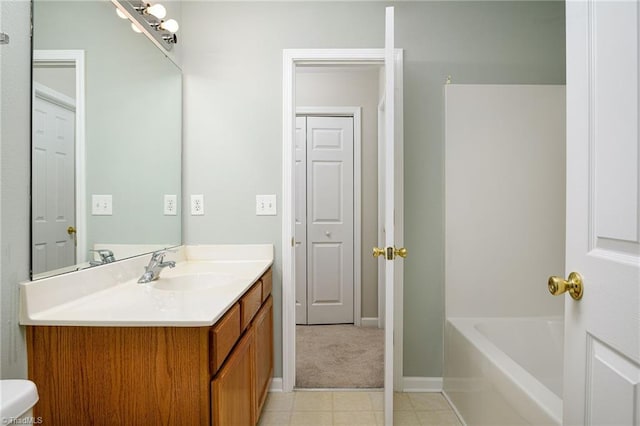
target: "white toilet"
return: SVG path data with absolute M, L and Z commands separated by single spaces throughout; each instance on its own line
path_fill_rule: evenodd
M 7 424 L 34 424 L 39 423 L 32 416 L 32 409 L 39 399 L 36 387 L 34 383 L 28 380 L 0 380 L 0 423 L 4 425 Z

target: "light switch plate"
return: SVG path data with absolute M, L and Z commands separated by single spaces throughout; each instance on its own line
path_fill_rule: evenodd
M 275 194 L 271 195 L 256 195 L 256 215 L 277 215 L 276 202 L 276 195 Z
M 96 194 L 92 194 L 92 215 L 112 215 L 113 213 L 112 195 Z

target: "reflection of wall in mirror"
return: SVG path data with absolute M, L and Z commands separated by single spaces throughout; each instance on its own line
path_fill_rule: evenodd
M 175 216 L 164 216 L 163 211 L 163 194 L 175 194 L 181 199 L 181 70 L 144 36 L 133 32 L 127 22 L 117 17 L 114 5 L 106 1 L 91 2 L 35 1 L 34 3 L 34 49 L 80 49 L 85 51 L 86 115 L 86 199 L 91 200 L 91 194 L 111 194 L 113 198 L 113 214 L 109 216 L 91 216 L 91 207 L 87 205 L 87 247 L 91 248 L 96 244 L 167 244 L 176 245 L 181 243 L 181 211 Z
M 55 66 L 39 65 L 34 62 L 33 73 L 33 81 L 41 84 L 73 99 L 75 99 L 75 67 L 71 65 Z

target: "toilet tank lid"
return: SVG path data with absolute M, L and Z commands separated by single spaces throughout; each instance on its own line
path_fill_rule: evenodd
M 28 380 L 17 380 L 0 380 L 0 419 L 18 418 L 34 406 L 38 400 L 38 396 L 37 389 L 34 383 Z

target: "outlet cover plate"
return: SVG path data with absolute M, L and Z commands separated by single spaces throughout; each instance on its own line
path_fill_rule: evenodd
M 256 195 L 256 215 L 277 215 L 276 202 L 276 194 L 270 195 Z
M 192 194 L 191 197 L 191 215 L 204 215 L 204 198 L 203 194 Z
M 164 200 L 163 209 L 164 215 L 177 215 L 177 195 L 173 194 L 165 194 L 164 196 Z

